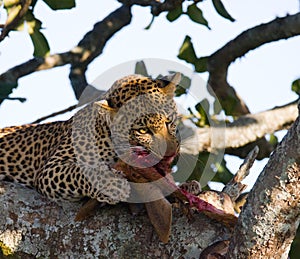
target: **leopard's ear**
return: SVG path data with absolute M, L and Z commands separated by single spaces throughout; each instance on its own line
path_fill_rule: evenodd
M 177 72 L 176 73 L 165 76 L 159 79 L 159 80 L 163 82 L 161 89 L 166 95 L 171 97 L 172 98 L 174 97 L 175 89 L 176 91 L 176 86 L 179 85 L 179 84 L 181 80 L 181 73 Z
M 107 122 L 108 121 L 112 121 L 113 118 L 116 113 L 117 113 L 118 109 L 110 106 L 107 100 L 101 100 L 93 103 L 94 107 L 98 110 L 99 114 L 106 115 Z
M 107 100 L 99 100 L 101 101 L 94 102 L 94 107 L 95 107 L 99 109 L 108 112 L 106 111 L 112 112 L 117 111 L 117 109 L 110 106 Z

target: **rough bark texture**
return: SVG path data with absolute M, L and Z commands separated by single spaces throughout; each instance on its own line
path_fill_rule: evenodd
M 230 249 L 227 258 L 287 258 L 290 246 L 295 236 L 300 219 L 300 121 L 299 116 L 282 141 L 278 146 L 270 158 L 268 163 L 259 177 L 249 196 L 240 216 L 230 245 Z
M 39 195 L 36 191 L 9 182 L 0 182 L 0 246 L 3 252 L 15 251 L 15 255 L 25 258 L 199 258 L 200 252 L 210 244 L 230 237 L 230 231 L 219 223 L 208 218 L 202 214 L 195 214 L 193 222 L 188 222 L 187 218 L 177 209 L 173 208 L 172 236 L 168 244 L 161 244 L 146 214 L 132 216 L 129 212 L 127 204 L 121 204 L 114 206 L 106 206 L 101 209 L 91 218 L 83 222 L 73 222 L 80 205 L 76 203 L 65 203 L 60 206 Z
M 206 151 L 211 152 L 215 150 L 222 150 L 226 149 L 224 153 L 234 153 L 234 148 L 242 147 L 247 144 L 257 141 L 267 134 L 270 134 L 285 128 L 293 123 L 296 119 L 298 115 L 297 104 L 294 102 L 289 104 L 269 110 L 255 114 L 250 114 L 242 116 L 233 122 L 218 126 L 212 126 L 208 128 L 185 128 L 179 131 L 181 135 L 182 143 L 181 153 L 190 154 L 197 154 L 200 152 Z M 245 158 L 253 147 L 249 147 L 249 150 L 246 152 L 235 154 Z M 259 159 L 263 158 L 269 155 L 272 149 L 269 152 L 257 155 Z

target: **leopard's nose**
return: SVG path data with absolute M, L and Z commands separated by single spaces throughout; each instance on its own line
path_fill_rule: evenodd
M 158 134 L 154 136 L 155 142 L 154 140 L 155 144 L 156 148 L 155 147 L 156 152 L 161 158 L 164 157 L 168 157 L 175 156 L 179 151 L 179 144 L 178 140 L 174 137 L 173 136 L 167 137 L 162 135 L 158 135 Z
M 175 139 L 169 140 L 167 142 L 167 146 L 164 156 L 169 156 L 167 157 L 176 156 L 178 154 L 179 150 L 179 144 L 178 140 L 174 138 Z

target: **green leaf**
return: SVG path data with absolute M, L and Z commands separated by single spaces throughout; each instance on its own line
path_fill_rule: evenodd
M 215 100 L 213 104 L 214 114 L 219 114 L 223 109 L 219 102 L 216 100 Z
M 149 76 L 147 71 L 146 66 L 143 60 L 142 61 L 138 61 L 135 66 L 135 74 L 141 74 L 139 75 Z
M 188 6 L 187 10 L 187 14 L 190 18 L 193 21 L 200 24 L 205 25 L 209 30 L 210 28 L 208 22 L 204 17 L 202 12 L 201 9 L 198 8 L 196 4 L 191 4 L 193 5 Z
M 218 13 L 219 14 L 223 17 L 231 21 L 232 22 L 233 22 L 236 20 L 228 13 L 223 4 L 220 0 L 212 0 L 213 4 L 215 8 Z
M 25 17 L 25 18 L 27 25 L 28 32 L 31 38 L 34 47 L 34 51 L 33 55 L 36 57 L 43 57 L 49 54 L 50 50 L 50 48 L 47 40 L 43 34 L 40 30 L 42 26 L 41 27 L 42 24 L 40 20 L 36 19 L 32 13 L 28 12 Z
M 186 90 L 190 88 L 191 84 L 191 78 L 188 77 L 181 73 L 181 80 L 179 84 L 179 85 L 176 86 L 175 95 L 177 97 L 183 95 L 181 94 L 186 94 Z M 176 73 L 176 71 L 169 71 L 170 74 Z
M 183 12 L 182 11 L 182 5 L 179 6 L 172 10 L 168 12 L 167 16 L 165 17 L 171 22 L 172 22 L 176 20 Z
M 206 114 L 210 113 L 209 112 L 210 105 L 208 100 L 205 98 L 195 106 L 196 109 L 201 115 L 203 111 Z
M 56 10 L 69 9 L 76 7 L 75 0 L 43 0 L 52 10 Z
M 5 8 L 7 12 L 7 19 L 5 23 L 5 27 L 10 27 L 12 23 L 15 23 L 13 28 L 12 26 L 10 29 L 11 30 L 22 31 L 24 28 L 24 19 L 19 19 L 17 23 L 16 21 L 17 17 L 18 16 L 21 9 L 21 4 L 10 5 L 8 4 Z M 5 4 L 7 4 L 6 2 Z
M 184 60 L 189 63 L 193 64 L 195 67 L 195 71 L 198 72 L 206 72 L 207 70 L 207 65 L 208 57 L 205 57 L 197 58 L 191 39 L 191 37 L 187 35 L 185 38 L 183 43 L 180 48 L 179 53 L 177 57 L 180 59 Z
M 202 101 L 195 105 L 195 108 L 199 113 L 201 117 L 197 124 L 197 126 L 204 127 L 202 126 L 209 125 L 209 110 L 210 106 L 209 102 L 205 97 Z
M 39 30 L 35 30 L 34 32 L 30 34 L 31 39 L 34 46 L 34 51 L 33 55 L 36 57 L 44 57 L 48 55 L 49 55 L 50 50 L 49 45 L 46 38 L 45 37 Z
M 200 73 L 202 72 L 206 72 L 207 70 L 207 65 L 208 57 L 200 57 L 202 58 L 197 58 L 197 59 L 194 63 L 195 67 L 195 71 Z
M 175 92 L 175 96 L 178 97 L 182 95 L 187 93 L 186 89 L 182 87 L 178 86 L 177 85 Z
M 193 171 L 186 181 L 186 179 L 182 179 L 182 175 L 186 176 L 186 171 L 191 169 L 189 163 L 190 159 L 194 159 L 196 158 L 189 155 L 185 157 L 184 162 L 180 163 L 177 171 L 174 175 L 175 180 L 179 182 L 195 180 L 200 182 L 202 189 L 207 189 L 209 187 L 206 187 L 207 183 L 212 180 L 212 181 L 219 182 L 225 184 L 231 180 L 233 175 L 230 171 L 226 166 L 226 161 L 223 159 L 221 162 L 208 165 L 208 161 L 217 161 L 218 154 L 216 154 L 205 152 L 198 153 L 196 165 L 194 166 Z
M 180 82 L 180 85 L 186 89 L 189 89 L 191 84 L 191 78 L 188 77 L 184 75 L 183 74 Z
M 291 86 L 292 90 L 293 91 L 297 94 L 300 95 L 300 79 L 296 79 L 298 80 L 294 80 L 292 83 L 292 88 Z
M 191 37 L 190 36 L 186 36 L 182 45 L 180 48 L 179 53 L 177 57 L 180 59 L 185 60 L 186 62 L 194 64 L 195 63 L 197 59 L 195 51 L 193 45 L 191 41 Z
M 186 90 L 190 88 L 191 82 L 191 78 L 188 77 L 182 74 L 181 80 L 179 84 L 176 88 L 175 92 L 175 96 L 178 96 L 176 97 L 183 95 L 181 94 L 186 94 L 187 92 Z
M 1 6 L 3 2 L 4 3 L 4 7 L 7 8 L 9 8 L 16 5 L 20 4 L 20 1 L 18 0 L 4 0 L 6 1 L 1 1 L 0 5 L 1 3 Z
M 274 148 L 278 143 L 278 139 L 274 134 L 270 134 L 269 139 L 268 143 L 269 142 Z

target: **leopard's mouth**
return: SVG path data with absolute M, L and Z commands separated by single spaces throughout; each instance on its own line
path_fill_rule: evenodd
M 132 148 L 132 149 L 135 159 L 134 159 L 137 164 L 143 167 L 151 167 L 155 168 L 158 173 L 162 176 L 164 176 L 169 173 L 171 172 L 171 165 L 177 155 L 178 154 L 174 152 L 174 154 L 162 157 L 160 157 L 142 146 L 136 146 Z
M 144 158 L 150 155 L 151 152 L 142 146 L 134 146 L 133 148 L 132 146 L 132 151 L 134 155 L 138 158 Z

